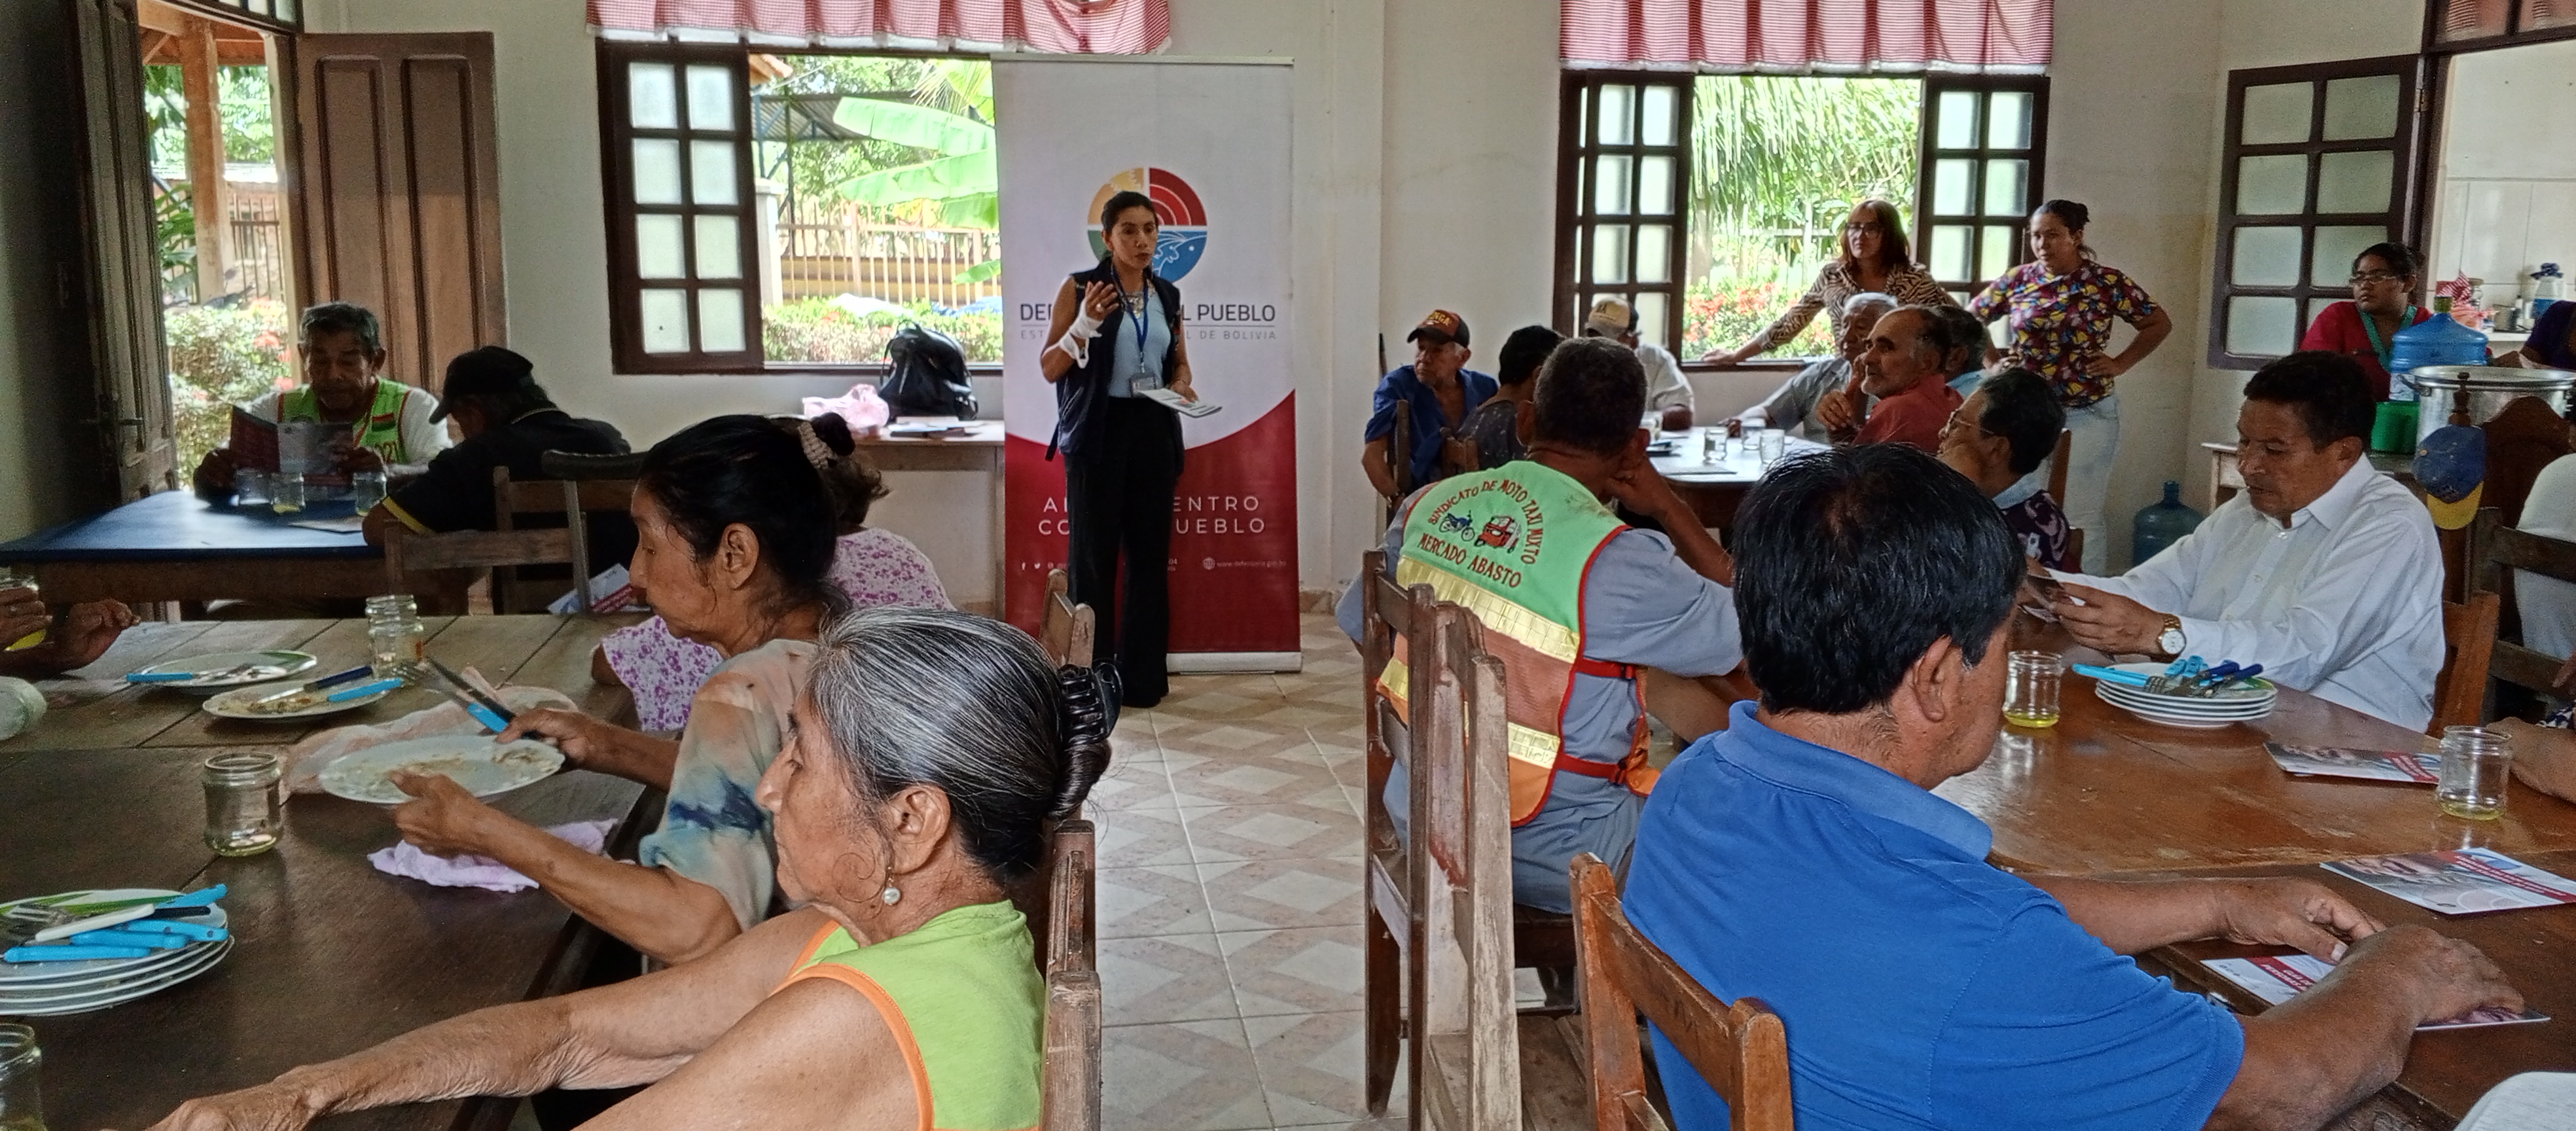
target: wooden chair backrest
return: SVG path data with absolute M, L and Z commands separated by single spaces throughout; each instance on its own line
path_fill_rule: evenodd
M 626 513 L 630 510 L 634 479 L 570 479 L 514 480 L 506 465 L 493 469 L 495 530 L 503 532 L 515 531 L 519 514 L 563 515 L 573 541 L 572 563 L 579 578 L 591 577 L 586 513 Z M 551 586 L 536 587 L 549 592 L 528 593 L 511 565 L 494 569 L 493 603 L 497 613 L 542 612 L 552 602 Z M 581 603 L 585 612 L 590 610 L 590 596 L 584 586 Z
M 1584 1014 L 1596 1131 L 1670 1131 L 1649 1101 L 1635 1017 L 1640 1011 L 1664 1033 L 1730 1108 L 1732 1131 L 1789 1131 L 1794 1126 L 1784 1022 L 1759 999 L 1747 997 L 1727 1006 L 1642 935 L 1625 917 L 1610 868 L 1589 853 L 1578 855 L 1572 867 Z M 1681 1066 L 1663 1063 L 1659 1070 L 1669 1080 Z
M 2498 634 L 2501 598 L 2496 592 L 2471 593 L 2465 603 L 2443 602 L 2445 663 L 2437 679 L 2432 720 L 2428 731 L 2437 736 L 2450 725 L 2473 725 L 2483 722 L 2489 675 Z
M 1101 1124 L 1102 1003 L 1094 937 L 1096 865 L 1094 828 L 1088 820 L 1068 820 L 1055 830 L 1045 868 L 1047 916 L 1041 927 L 1047 988 L 1044 1027 L 1045 1048 L 1042 1075 L 1042 1131 L 1097 1131 Z
M 2473 564 L 2472 591 L 2496 595 L 2504 590 L 2508 571 L 2522 571 L 2576 583 L 2576 543 L 2535 534 L 2505 525 L 2497 508 L 2481 508 L 2471 527 L 2470 551 Z M 2552 686 L 2562 658 L 2551 657 L 2516 642 L 2498 640 L 2492 647 L 2488 673 L 2492 678 L 2540 692 L 2561 694 Z
M 1522 1117 L 1518 1021 L 1514 1003 L 1509 797 L 1503 670 L 1500 661 L 1482 648 L 1480 627 L 1462 608 L 1444 602 L 1412 624 L 1413 760 L 1409 765 L 1414 908 L 1428 920 L 1429 939 L 1405 957 L 1414 989 L 1413 1048 L 1430 1065 L 1416 1077 L 1425 1094 L 1416 1126 L 1430 1131 L 1518 1127 Z
M 428 535 L 402 533 L 389 538 L 384 547 L 384 565 L 389 593 L 416 592 L 419 584 L 409 575 L 423 572 L 481 570 L 510 566 L 570 563 L 576 573 L 586 577 L 587 556 L 576 524 L 571 527 L 514 531 L 465 531 Z
M 1039 640 L 1053 663 L 1062 666 L 1090 667 L 1093 663 L 1096 628 L 1095 614 L 1090 606 L 1073 602 L 1069 597 L 1069 577 L 1063 569 L 1052 569 L 1048 576 Z
M 2053 499 L 2061 506 L 2065 505 L 2071 446 L 2071 430 L 2062 429 L 2052 453 L 2047 490 Z

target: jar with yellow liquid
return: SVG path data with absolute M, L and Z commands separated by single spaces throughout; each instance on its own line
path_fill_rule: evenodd
M 0 591 L 25 589 L 31 598 L 38 594 L 40 587 L 32 575 L 0 566 Z M 15 651 L 31 648 L 43 643 L 47 639 L 48 629 L 40 628 L 34 632 L 0 646 L 0 650 Z
M 2013 651 L 2008 658 L 2008 683 L 2004 708 L 2005 720 L 2012 725 L 2036 728 L 2052 727 L 2059 721 L 2062 677 L 2067 663 L 2058 652 L 2034 651 Z

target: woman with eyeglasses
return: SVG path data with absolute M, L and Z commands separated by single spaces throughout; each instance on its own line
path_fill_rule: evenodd
M 1737 350 L 1708 353 L 1702 360 L 1721 366 L 1733 366 L 1796 339 L 1820 311 L 1828 314 L 1833 342 L 1843 340 L 1846 303 L 1856 295 L 1875 292 L 1892 295 L 1900 305 L 1957 305 L 1924 268 L 1912 261 L 1903 224 L 1893 203 L 1872 198 L 1857 205 L 1842 226 L 1842 254 L 1822 268 L 1816 281 L 1788 311 Z
M 2430 318 L 2432 312 L 2414 301 L 2423 260 L 2414 251 L 2398 243 L 2382 242 L 2365 249 L 2354 260 L 2349 278 L 2353 299 L 2334 302 L 2319 312 L 2307 330 L 2300 349 L 2337 352 L 2352 358 L 2362 369 L 2379 401 L 2389 399 L 2392 381 L 2387 368 L 2397 332 Z

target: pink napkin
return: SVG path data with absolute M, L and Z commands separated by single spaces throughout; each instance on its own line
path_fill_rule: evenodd
M 491 859 L 473 854 L 447 859 L 428 854 L 406 841 L 369 854 L 368 861 L 381 872 L 447 887 L 476 887 L 498 892 L 517 892 L 538 886 L 536 882 Z M 550 827 L 546 832 L 592 854 L 602 853 L 607 832 L 614 824 L 614 820 L 597 820 Z

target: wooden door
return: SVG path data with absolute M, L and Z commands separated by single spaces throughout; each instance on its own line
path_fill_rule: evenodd
M 118 501 L 130 500 L 175 486 L 175 434 L 160 313 L 160 286 L 144 114 L 138 15 L 135 0 L 66 0 L 77 38 L 76 94 L 79 105 L 76 170 L 81 180 L 82 284 L 97 409 L 83 422 L 99 430 L 99 445 L 113 463 Z
M 494 123 L 492 36 L 480 33 L 304 35 L 291 40 L 296 134 L 292 158 L 300 293 L 307 303 L 348 300 L 376 311 L 385 326 L 389 378 L 436 391 L 448 358 L 477 346 L 506 343 Z

